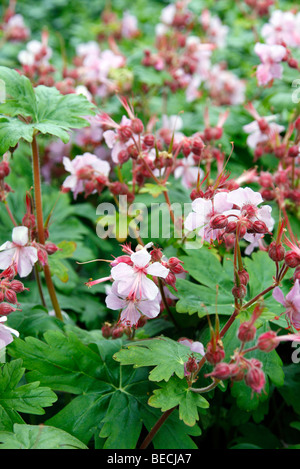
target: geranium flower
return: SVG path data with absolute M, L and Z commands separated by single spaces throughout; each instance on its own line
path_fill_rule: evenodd
M 293 287 L 288 294 L 284 297 L 282 290 L 278 287 L 274 288 L 273 295 L 274 299 L 283 305 L 287 309 L 281 314 L 286 314 L 287 322 L 293 326 L 296 330 L 300 330 L 300 286 L 298 278 Z
M 108 308 L 115 310 L 122 310 L 120 318 L 120 322 L 131 326 L 136 325 L 142 315 L 143 315 L 149 318 L 155 318 L 160 312 L 160 293 L 152 300 L 132 298 L 123 296 L 118 293 L 118 286 L 116 282 L 115 282 L 106 298 L 106 304 Z
M 85 184 L 86 181 L 91 179 L 94 176 L 103 176 L 104 178 L 108 177 L 110 170 L 110 166 L 108 162 L 100 159 L 95 155 L 87 152 L 82 155 L 77 155 L 72 161 L 67 157 L 63 157 L 63 163 L 66 170 L 72 174 L 67 177 L 63 184 L 63 188 L 68 189 L 72 191 L 75 199 L 80 192 L 84 192 Z
M 247 143 L 249 147 L 255 149 L 258 144 L 269 141 L 269 140 L 273 139 L 283 131 L 286 129 L 284 127 L 271 121 L 276 119 L 276 116 L 268 116 L 260 118 L 264 120 L 268 123 L 268 128 L 266 132 L 262 132 L 260 128 L 257 120 L 243 126 L 244 131 L 250 135 L 247 138 Z
M 233 205 L 231 201 L 229 201 L 227 197 L 229 195 L 225 192 L 218 192 L 211 201 L 211 199 L 197 198 L 192 203 L 192 207 L 193 211 L 188 215 L 185 221 L 185 228 L 190 231 L 192 231 L 199 228 L 198 235 L 204 239 L 209 242 L 217 238 L 220 231 L 219 229 L 212 229 L 210 226 L 210 220 L 218 214 L 222 214 L 227 211 L 231 209 Z
M 119 295 L 128 297 L 131 299 L 142 299 L 153 300 L 156 298 L 159 291 L 155 283 L 146 276 L 149 275 L 162 278 L 166 278 L 169 273 L 169 269 L 168 269 L 158 262 L 150 263 L 151 259 L 151 255 L 147 252 L 147 246 L 132 254 L 130 257 L 133 264 L 132 266 L 127 263 L 122 262 L 113 267 L 111 271 L 112 278 L 117 282 L 118 292 Z
M 28 228 L 24 226 L 14 227 L 12 234 L 12 242 L 8 241 L 3 244 L 0 248 L 0 269 L 6 269 L 12 265 L 15 265 L 17 272 L 20 277 L 26 277 L 31 272 L 34 265 L 38 259 L 37 249 L 35 247 L 28 245 L 29 238 L 28 233 Z
M 256 75 L 258 80 L 259 85 L 265 85 L 275 78 L 281 78 L 283 69 L 280 63 L 284 58 L 286 54 L 286 49 L 281 45 L 276 45 L 278 44 L 271 45 L 259 43 L 255 43 L 254 52 L 258 55 L 262 63 L 257 67 Z
M 227 201 L 235 205 L 238 209 L 229 210 L 231 211 L 226 213 L 229 215 L 233 215 L 238 218 L 247 218 L 250 222 L 260 221 L 264 223 L 270 232 L 273 228 L 275 222 L 271 215 L 271 207 L 267 205 L 261 207 L 257 207 L 264 201 L 260 193 L 254 191 L 250 188 L 246 187 L 247 188 L 239 188 L 227 194 Z M 234 220 L 234 217 L 231 218 Z

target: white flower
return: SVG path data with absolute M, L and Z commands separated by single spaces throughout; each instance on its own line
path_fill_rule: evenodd
M 35 247 L 28 245 L 28 228 L 24 226 L 14 227 L 12 234 L 12 242 L 8 241 L 1 246 L 0 247 L 0 269 L 5 269 L 9 267 L 14 264 L 20 277 L 26 277 L 31 272 L 34 265 L 38 259 L 37 250 Z
M 119 295 L 128 297 L 131 299 L 137 299 L 154 300 L 157 296 L 159 292 L 158 288 L 154 282 L 146 276 L 149 275 L 157 277 L 166 278 L 169 273 L 169 269 L 168 269 L 158 262 L 150 263 L 151 259 L 151 255 L 147 251 L 146 246 L 144 248 L 132 254 L 130 257 L 133 264 L 132 266 L 122 262 L 113 267 L 111 271 L 112 278 L 117 282 L 117 290 Z

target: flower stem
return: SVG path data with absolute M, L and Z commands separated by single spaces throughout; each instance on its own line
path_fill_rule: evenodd
M 40 173 L 40 167 L 38 146 L 36 136 L 34 134 L 31 146 L 32 150 L 33 172 L 34 186 L 35 202 L 37 225 L 39 243 L 45 245 L 45 237 L 42 204 L 41 180 Z M 48 265 L 44 265 L 44 272 L 46 283 L 55 314 L 58 319 L 63 320 L 61 311 L 56 295 L 55 289 L 52 281 L 51 274 L 50 270 Z
M 156 434 L 163 424 L 175 409 L 177 407 L 174 407 L 170 409 L 163 413 L 159 419 L 153 427 L 147 436 L 144 440 L 140 447 L 140 449 L 146 449 L 149 445 Z

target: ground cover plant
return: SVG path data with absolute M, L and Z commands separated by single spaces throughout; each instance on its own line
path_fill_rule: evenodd
M 299 449 L 300 411 L 300 230 L 300 13 L 295 2 L 264 0 L 185 0 L 171 3 L 157 0 L 72 1 L 62 0 L 2 1 L 0 35 L 0 449 Z

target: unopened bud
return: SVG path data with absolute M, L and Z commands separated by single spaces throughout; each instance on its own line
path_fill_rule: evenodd
M 10 289 L 14 290 L 16 293 L 20 293 L 24 291 L 25 289 L 25 288 L 22 282 L 18 280 L 13 280 L 10 284 Z
M 257 344 L 259 350 L 266 352 L 270 352 L 275 349 L 278 345 L 279 343 L 276 332 L 272 331 L 269 331 L 262 334 L 258 337 Z
M 211 342 L 207 345 L 207 348 L 205 356 L 207 360 L 210 364 L 215 365 L 220 362 L 225 358 L 225 354 L 224 349 L 222 344 L 218 343 L 217 343 L 215 347 L 213 346 Z
M 109 338 L 111 335 L 111 323 L 110 325 L 107 321 L 102 327 L 101 329 L 103 337 L 105 338 Z
M 239 285 L 235 285 L 232 289 L 232 293 L 234 297 L 235 298 L 239 299 L 243 299 L 246 295 L 247 293 L 247 289 L 245 285 L 241 284 L 238 286 Z
M 58 246 L 57 246 L 53 243 L 50 242 L 45 244 L 45 248 L 46 250 L 49 255 L 53 254 L 59 250 Z
M 239 326 L 238 335 L 237 333 L 238 339 L 242 342 L 247 342 L 251 341 L 255 338 L 256 332 L 256 327 L 252 324 L 248 322 L 244 322 Z
M 265 380 L 265 375 L 261 368 L 256 366 L 251 366 L 251 367 L 248 371 L 245 376 L 245 382 L 247 386 L 248 386 L 254 391 L 258 393 L 261 393 L 265 385 L 266 379 Z
M 268 254 L 271 259 L 275 262 L 281 262 L 284 258 L 285 254 L 285 250 L 284 246 L 280 243 L 280 244 L 275 243 L 277 242 L 272 242 L 269 247 Z
M 131 121 L 131 127 L 134 134 L 141 134 L 143 132 L 144 128 L 143 122 L 138 118 L 136 118 Z
M 192 373 L 196 371 L 197 369 L 198 368 L 196 359 L 193 357 L 189 357 L 187 362 L 185 366 L 186 366 L 186 370 L 188 373 Z
M 11 289 L 7 289 L 5 292 L 5 298 L 9 303 L 16 304 L 18 303 L 16 292 Z
M 215 215 L 215 216 L 211 218 L 210 223 L 211 228 L 216 229 L 220 229 L 225 228 L 228 224 L 228 219 L 225 215 L 219 214 L 221 215 Z
M 10 314 L 12 312 L 16 310 L 16 308 L 7 303 L 3 302 L 4 303 L 0 303 L 0 316 L 6 316 Z
M 155 139 L 154 135 L 150 134 L 148 134 L 144 136 L 143 143 L 148 147 L 153 147 L 155 142 Z
M 300 265 L 300 256 L 296 253 L 292 251 L 290 251 L 286 253 L 284 258 L 287 265 L 288 266 L 292 268 L 294 268 Z

